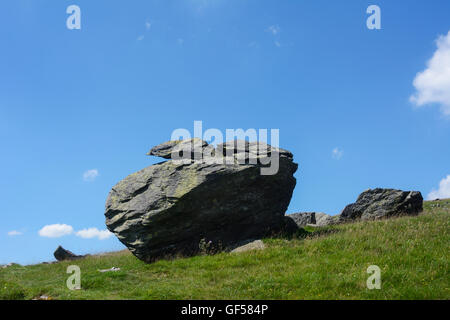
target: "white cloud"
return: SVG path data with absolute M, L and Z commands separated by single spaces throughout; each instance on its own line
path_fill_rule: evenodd
M 99 240 L 103 240 L 107 239 L 113 235 L 110 231 L 106 230 L 99 230 L 96 228 L 90 228 L 88 229 L 84 229 L 76 232 L 77 236 L 85 239 L 89 239 L 97 237 Z
M 56 238 L 72 234 L 74 230 L 72 226 L 64 224 L 54 224 L 52 225 L 48 225 L 44 226 L 40 231 L 39 229 L 39 235 L 43 237 L 54 238 Z
M 137 39 L 137 41 L 141 41 L 145 38 L 144 35 L 140 35 Z
M 180 38 L 179 39 L 178 37 L 177 42 L 181 47 L 184 43 L 184 39 Z
M 8 236 L 18 236 L 23 234 L 22 232 L 14 230 L 8 232 Z
M 447 177 L 441 180 L 439 184 L 439 189 L 437 190 L 433 190 L 427 195 L 428 200 L 433 200 L 438 198 L 441 199 L 446 198 L 450 198 L 450 175 L 447 175 Z
M 90 182 L 95 180 L 98 177 L 99 173 L 97 169 L 91 169 L 93 170 L 88 170 L 83 173 L 83 180 L 86 181 Z
M 281 43 L 279 41 L 275 41 L 274 43 L 276 47 L 281 47 Z
M 96 228 L 89 228 L 80 230 L 75 232 L 72 226 L 64 224 L 54 224 L 52 225 L 46 225 L 39 231 L 39 235 L 43 237 L 53 238 L 57 238 L 69 235 L 74 234 L 79 237 L 86 239 L 98 238 L 100 240 L 104 240 L 109 238 L 113 235 L 110 231 L 106 230 L 100 230 Z
M 342 150 L 337 147 L 332 150 L 332 158 L 338 160 L 340 160 L 342 157 L 344 152 L 342 151 L 344 150 Z
M 276 34 L 280 33 L 281 29 L 278 25 L 273 25 L 269 27 L 268 26 L 267 31 L 273 35 L 278 35 Z
M 441 107 L 441 111 L 446 115 L 450 115 L 450 30 L 446 36 L 440 36 L 437 40 L 437 49 L 431 59 L 427 63 L 427 69 L 417 74 L 414 80 L 413 84 L 416 90 L 416 93 L 410 97 L 410 101 L 414 103 L 418 106 L 422 106 L 433 103 L 438 103 Z

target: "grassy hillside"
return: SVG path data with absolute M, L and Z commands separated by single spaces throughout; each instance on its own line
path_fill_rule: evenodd
M 0 299 L 30 299 L 44 294 L 53 299 L 450 299 L 449 245 L 450 209 L 450 199 L 425 203 L 425 212 L 417 217 L 406 217 L 383 221 L 359 223 L 309 230 L 303 239 L 265 239 L 266 250 L 236 254 L 224 253 L 213 256 L 201 256 L 157 262 L 149 265 L 143 263 L 126 251 L 91 257 L 73 262 L 65 262 L 47 265 L 15 266 L 0 270 Z M 81 290 L 71 291 L 66 288 L 66 269 L 71 263 L 81 267 Z M 370 290 L 366 289 L 367 269 L 369 265 L 377 265 L 381 268 L 382 290 Z M 112 267 L 122 268 L 119 272 L 99 273 L 98 269 L 107 269 Z

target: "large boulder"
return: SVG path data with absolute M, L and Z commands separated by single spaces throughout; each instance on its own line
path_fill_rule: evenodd
M 364 220 L 373 220 L 398 216 L 409 215 L 416 215 L 423 210 L 423 199 L 421 193 L 416 191 L 406 191 L 390 189 L 384 189 L 379 188 L 375 189 L 369 189 L 360 194 L 356 202 L 345 207 L 340 216 L 340 221 L 342 222 L 351 221 L 359 219 Z
M 214 159 L 191 160 L 190 155 L 188 161 L 172 159 L 174 148 L 181 145 L 190 145 L 190 142 L 171 142 L 152 148 L 149 154 L 162 156 L 170 160 L 148 167 L 127 177 L 111 189 L 106 204 L 106 225 L 133 254 L 143 261 L 150 262 L 161 256 L 177 254 L 190 255 L 198 253 L 200 240 L 204 240 L 225 247 L 247 239 L 258 239 L 293 227 L 291 222 L 285 220 L 284 214 L 289 204 L 297 180 L 293 176 L 297 169 L 297 164 L 293 162 L 291 153 L 283 149 L 271 148 L 268 154 L 259 151 L 255 143 L 249 144 L 242 150 L 238 148 L 229 153 L 232 158 L 223 156 L 223 150 L 231 147 L 229 142 L 225 148 L 218 146 L 220 151 L 211 152 L 212 147 L 202 142 L 199 147 L 208 154 L 215 155 Z M 279 168 L 274 175 L 261 174 L 264 167 L 270 166 L 266 160 L 274 155 L 278 156 Z

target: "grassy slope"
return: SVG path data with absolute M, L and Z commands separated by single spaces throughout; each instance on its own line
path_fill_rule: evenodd
M 285 240 L 281 239 L 266 239 L 268 248 L 262 251 L 233 254 L 224 253 L 213 256 L 201 256 L 159 262 L 148 265 L 141 262 L 126 251 L 90 257 L 74 262 L 65 262 L 48 265 L 18 266 L 0 270 L 0 299 L 28 299 L 45 294 L 54 299 L 450 299 L 449 245 L 450 199 L 438 202 L 426 202 L 424 214 L 417 217 L 407 217 L 384 221 L 357 223 L 314 230 L 304 239 Z M 72 264 L 80 265 L 82 275 L 82 290 L 71 291 L 66 288 L 65 282 L 68 276 L 65 269 Z M 370 290 L 366 289 L 367 267 L 374 264 L 382 269 L 382 290 Z M 97 269 L 106 269 L 114 266 L 122 268 L 120 272 L 100 273 Z

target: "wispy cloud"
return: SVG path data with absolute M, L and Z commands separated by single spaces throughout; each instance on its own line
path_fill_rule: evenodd
M 64 224 L 54 224 L 50 225 L 46 225 L 38 232 L 41 237 L 56 238 L 72 234 L 74 231 L 72 226 Z
M 100 230 L 96 228 L 91 228 L 87 229 L 84 229 L 76 232 L 76 236 L 87 239 L 96 238 L 100 240 L 104 240 L 109 238 L 113 235 L 110 231 L 106 230 Z
M 266 30 L 275 40 L 274 39 L 273 44 L 278 48 L 282 46 L 280 41 L 279 39 L 279 35 L 281 31 L 281 28 L 277 25 L 270 25 Z
M 266 30 L 268 32 L 272 34 L 272 35 L 276 35 L 280 33 L 281 32 L 281 28 L 277 25 L 273 25 L 269 26 Z
M 88 170 L 83 173 L 83 180 L 87 182 L 91 182 L 95 180 L 99 175 L 99 171 L 96 169 L 90 169 L 92 170 Z
M 22 232 L 14 230 L 13 230 L 11 231 L 10 231 L 7 233 L 9 237 L 10 236 L 18 236 L 23 234 Z
M 433 200 L 438 198 L 441 199 L 446 198 L 450 198 L 450 175 L 447 175 L 447 177 L 441 180 L 439 184 L 439 188 L 437 190 L 435 189 L 430 192 L 427 196 L 428 200 Z
M 341 149 L 337 147 L 332 150 L 332 158 L 338 160 L 340 160 L 342 157 L 344 153 L 345 152 Z
M 137 37 L 137 41 L 141 41 L 145 39 L 145 33 L 149 31 L 150 30 L 152 26 L 152 22 L 150 20 L 146 20 L 145 25 L 144 23 L 145 29 L 145 30 L 142 34 Z
M 416 90 L 416 93 L 410 97 L 410 101 L 418 106 L 424 106 L 429 104 L 436 103 L 440 105 L 442 113 L 446 115 L 450 115 L 450 30 L 446 36 L 440 36 L 437 40 L 437 49 L 434 53 L 433 57 L 427 62 L 427 69 L 417 74 L 413 82 L 413 84 Z

